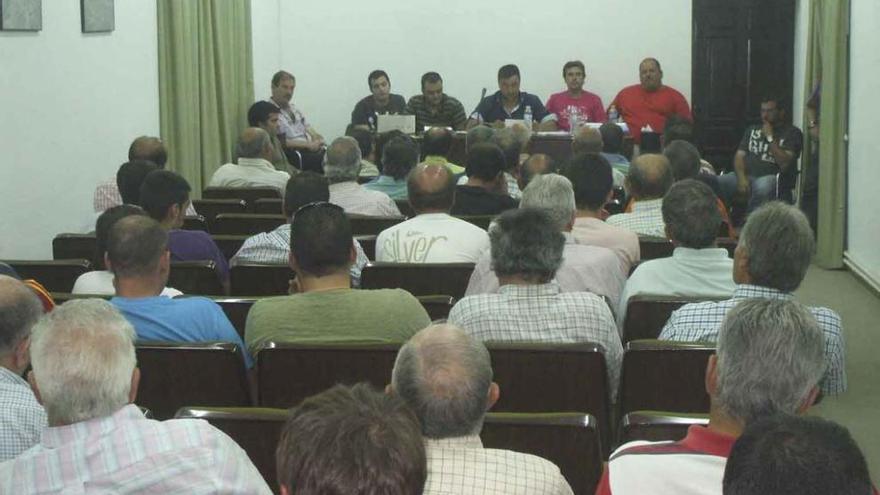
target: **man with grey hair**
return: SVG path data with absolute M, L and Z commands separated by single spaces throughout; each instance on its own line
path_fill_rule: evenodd
M 739 303 L 724 317 L 718 337 L 716 354 L 709 358 L 705 377 L 706 390 L 710 398 L 709 425 L 690 427 L 687 435 L 682 441 L 652 443 L 640 441 L 625 444 L 612 454 L 595 495 L 658 494 L 721 494 L 725 463 L 735 441 L 749 424 L 778 413 L 802 414 L 814 403 L 819 393 L 818 384 L 825 367 L 823 352 L 824 339 L 818 323 L 808 308 L 792 300 L 778 299 L 749 299 Z
M 67 301 L 34 325 L 31 346 L 32 371 L 27 376 L 36 396 L 46 409 L 49 426 L 43 430 L 40 443 L 13 460 L 0 465 L 0 493 L 68 493 L 86 491 L 110 491 L 114 493 L 267 494 L 271 491 L 244 451 L 227 436 L 206 422 L 198 420 L 177 420 L 162 422 L 147 419 L 134 402 L 141 373 L 136 366 L 134 329 L 109 302 L 97 299 Z
M 345 136 L 334 140 L 329 147 L 324 158 L 324 173 L 330 183 L 330 202 L 341 206 L 347 214 L 351 214 L 367 216 L 402 216 L 394 201 L 387 194 L 367 189 L 360 185 L 357 181 L 361 165 L 361 152 L 357 141 L 353 138 Z
M 242 132 L 239 138 L 236 150 L 237 164 L 230 163 L 222 166 L 214 172 L 207 187 L 237 187 L 241 188 L 258 187 L 272 187 L 283 191 L 290 176 L 287 172 L 277 170 L 272 163 L 275 154 L 270 135 L 260 127 L 249 127 Z
M 573 269 L 571 279 L 581 286 L 577 291 L 564 291 L 558 278 L 565 263 L 567 238 L 558 225 L 562 220 L 552 209 L 531 207 L 509 211 L 501 215 L 489 231 L 491 262 L 479 262 L 474 275 L 489 273 L 499 287 L 496 293 L 482 293 L 467 296 L 455 304 L 449 315 L 448 322 L 461 326 L 472 336 L 482 341 L 523 341 L 558 343 L 592 342 L 600 344 L 604 349 L 610 389 L 616 391 L 622 353 L 622 347 L 611 310 L 596 290 L 588 291 L 586 285 L 594 285 L 604 272 L 617 274 L 616 279 L 598 282 L 616 284 L 618 292 L 623 280 L 616 257 L 609 249 L 586 246 L 600 259 L 589 275 L 582 269 L 579 275 Z M 536 179 L 525 191 L 524 200 L 529 196 Z
M 617 316 L 622 328 L 628 302 L 631 297 L 642 294 L 665 296 L 682 296 L 709 299 L 727 299 L 733 294 L 735 287 L 732 274 L 733 264 L 726 249 L 717 247 L 716 237 L 722 219 L 716 207 L 716 197 L 708 185 L 693 179 L 686 179 L 674 184 L 663 199 L 662 211 L 666 234 L 675 247 L 672 257 L 649 260 L 639 264 L 627 281 L 621 297 Z
M 630 211 L 610 216 L 607 220 L 608 224 L 626 228 L 640 235 L 660 237 L 665 237 L 665 230 L 661 210 L 663 197 L 675 181 L 668 159 L 660 154 L 642 154 L 632 162 L 624 183 L 628 194 L 632 199 Z
M 663 340 L 716 342 L 719 337 L 719 328 L 724 315 L 738 303 L 747 299 L 758 298 L 789 301 L 807 273 L 814 249 L 813 233 L 804 214 L 794 207 L 780 202 L 771 202 L 754 211 L 749 217 L 742 231 L 734 256 L 732 274 L 736 286 L 731 299 L 718 302 L 707 302 L 687 304 L 672 314 L 659 336 Z M 827 395 L 836 395 L 845 391 L 847 386 L 845 366 L 845 346 L 841 320 L 836 312 L 823 306 L 810 308 L 825 336 L 826 373 L 820 384 L 822 392 Z
M 482 123 L 467 130 L 465 143 L 466 151 L 469 153 L 472 147 L 477 144 L 491 142 L 496 130 Z
M 491 380 L 493 375 L 489 354 L 485 346 L 454 325 L 432 325 L 420 331 L 401 347 L 396 359 L 388 392 L 403 399 L 416 414 L 421 424 L 426 446 L 428 474 L 424 495 L 452 493 L 494 495 L 557 495 L 572 494 L 571 489 L 557 467 L 548 461 L 532 455 L 497 449 L 485 449 L 479 436 L 485 414 L 500 397 L 499 386 Z
M 577 243 L 571 232 L 574 224 L 576 212 L 574 193 L 571 182 L 565 177 L 555 174 L 545 174 L 534 178 L 524 190 L 520 208 L 540 209 L 546 211 L 552 220 L 549 227 L 561 233 L 564 237 L 563 260 L 555 275 L 555 279 L 563 292 L 577 292 L 586 291 L 607 298 L 616 309 L 626 278 L 616 253 L 608 248 Z M 476 265 L 469 282 L 466 295 L 484 294 L 498 292 L 500 285 L 490 252 L 485 252 Z
M 30 363 L 29 350 L 31 329 L 42 313 L 42 306 L 36 295 L 23 283 L 9 276 L 0 275 L 0 462 L 12 459 L 39 442 L 41 433 L 47 422 L 45 412 L 35 398 L 29 385 L 21 377 Z

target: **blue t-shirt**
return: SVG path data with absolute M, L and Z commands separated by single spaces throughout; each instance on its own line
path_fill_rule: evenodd
M 134 327 L 139 341 L 192 342 L 229 342 L 239 345 L 247 368 L 253 367 L 253 361 L 240 337 L 218 304 L 204 297 L 188 297 L 171 299 L 166 297 L 157 296 L 144 298 L 129 298 L 115 297 L 110 300 Z

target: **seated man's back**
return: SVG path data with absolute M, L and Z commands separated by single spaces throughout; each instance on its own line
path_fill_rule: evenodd
M 240 188 L 257 187 L 271 187 L 283 191 L 290 176 L 287 172 L 277 170 L 272 162 L 276 158 L 271 138 L 266 131 L 258 127 L 251 127 L 244 130 L 239 139 L 236 151 L 237 164 L 229 163 L 222 166 L 214 172 L 208 185 L 210 187 L 236 187 Z
M 418 300 L 406 291 L 398 289 L 362 290 L 338 289 L 262 299 L 253 306 L 248 316 L 245 337 L 249 349 L 256 352 L 268 342 L 312 343 L 327 342 L 402 342 L 430 323 L 430 319 Z

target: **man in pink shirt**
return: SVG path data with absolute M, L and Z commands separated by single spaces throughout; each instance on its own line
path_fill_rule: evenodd
M 567 131 L 571 129 L 571 116 L 577 113 L 579 122 L 593 122 L 604 123 L 607 119 L 603 104 L 599 96 L 583 89 L 585 78 L 585 67 L 581 61 L 568 61 L 563 68 L 563 76 L 568 90 L 551 95 L 546 104 L 547 111 L 556 114 L 558 128 Z
M 653 132 L 662 133 L 665 126 L 666 118 L 674 114 L 692 120 L 691 112 L 688 104 L 683 95 L 675 89 L 662 84 L 663 73 L 659 62 L 653 58 L 646 58 L 639 65 L 640 84 L 626 87 L 619 92 L 609 107 L 615 106 L 620 115 L 627 125 L 635 143 L 641 144 L 641 129 L 649 125 Z

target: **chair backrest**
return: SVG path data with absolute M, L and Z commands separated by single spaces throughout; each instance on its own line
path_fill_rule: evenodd
M 227 260 L 231 259 L 236 254 L 243 244 L 250 236 L 246 235 L 236 235 L 214 234 L 212 238 Z
M 709 397 L 705 388 L 705 373 L 708 360 L 715 351 L 714 345 L 653 340 L 640 340 L 626 343 L 622 365 L 620 391 L 618 398 L 620 413 L 624 414 L 639 410 L 654 410 L 693 413 L 704 413 L 709 411 Z
M 215 270 L 215 262 L 208 260 L 200 260 L 196 261 L 172 261 L 168 282 L 168 286 L 172 287 L 186 294 L 199 295 L 225 295 L 224 289 L 219 279 Z
M 429 316 L 432 321 L 447 319 L 450 312 L 455 302 L 454 298 L 450 296 L 440 295 L 430 295 L 428 296 L 417 296 L 417 298 Z
M 375 260 L 376 252 L 376 243 L 377 235 L 357 235 L 353 237 L 358 241 L 361 246 L 364 252 L 368 259 L 372 261 Z
M 202 192 L 202 197 L 206 199 L 242 199 L 249 205 L 253 204 L 257 199 L 266 198 L 282 198 L 281 193 L 278 189 L 270 187 L 252 187 L 246 188 L 224 187 L 207 187 Z
M 53 255 L 53 260 L 74 259 L 84 259 L 89 260 L 95 263 L 96 249 L 96 237 L 95 233 L 82 234 L 72 233 L 62 233 L 55 236 L 52 243 Z
M 349 214 L 348 217 L 352 231 L 352 235 L 356 236 L 369 235 L 377 235 L 388 228 L 404 221 L 406 217 L 378 217 L 357 215 Z
M 499 385 L 501 392 L 500 398 L 492 410 L 498 412 L 576 412 L 592 414 L 595 418 L 605 446 L 610 445 L 610 393 L 607 381 L 606 364 L 601 345 L 590 343 L 565 344 L 522 343 L 486 343 L 492 359 L 493 379 Z
M 411 218 L 417 215 L 416 214 L 408 200 L 395 200 L 395 204 L 397 205 L 398 209 L 404 217 Z
M 292 344 L 270 343 L 257 353 L 258 401 L 261 406 L 288 408 L 297 404 L 305 398 L 327 389 L 338 383 L 351 384 L 366 382 L 381 388 L 390 383 L 391 374 L 400 344 Z
M 294 277 L 294 273 L 288 265 L 246 264 L 237 264 L 230 269 L 231 296 L 260 296 L 285 295 L 289 293 L 289 282 Z
M 486 448 L 506 449 L 538 456 L 550 461 L 557 466 L 570 485 L 574 494 L 593 494 L 602 473 L 604 456 L 598 428 L 595 418 L 579 413 L 488 413 L 480 436 Z
M 727 237 L 720 237 L 716 240 L 718 247 L 724 247 L 728 252 L 730 258 L 734 258 L 734 253 L 738 244 L 738 239 Z
M 50 295 L 55 303 L 59 305 L 74 299 L 92 299 L 96 298 L 108 300 L 115 296 L 111 294 L 76 294 L 64 292 L 51 292 Z
M 50 292 L 71 292 L 76 279 L 81 275 L 91 270 L 91 262 L 85 259 L 61 259 L 57 260 L 0 260 L 11 266 L 22 279 L 34 279 Z
M 685 304 L 699 301 L 714 300 L 710 298 L 701 298 L 674 296 L 635 295 L 628 300 L 624 321 L 623 336 L 623 343 L 635 340 L 648 339 L 656 339 L 672 313 Z
M 401 288 L 416 296 L 423 295 L 445 295 L 452 296 L 457 300 L 464 297 L 470 277 L 474 267 L 474 263 L 405 263 L 371 262 L 363 268 L 361 276 L 361 287 L 365 289 L 394 288 Z
M 491 223 L 498 215 L 457 215 L 456 218 L 466 221 L 474 225 L 483 229 L 483 230 L 487 230 Z
M 564 163 L 572 156 L 572 139 L 570 135 L 565 134 L 563 135 L 544 135 L 540 136 L 536 135 L 529 140 L 528 151 L 531 154 L 541 153 L 550 156 L 556 163 Z
M 686 436 L 688 427 L 695 425 L 707 425 L 709 421 L 708 414 L 679 414 L 659 411 L 634 411 L 623 416 L 618 433 L 618 446 L 631 441 L 649 441 L 653 442 L 666 441 L 677 441 L 682 439 Z
M 262 214 L 284 214 L 283 207 L 283 200 L 279 198 L 259 198 L 253 204 L 253 213 Z
M 238 345 L 230 343 L 173 343 L 141 342 L 136 345 L 137 361 L 141 376 L 136 403 L 151 410 L 156 418 L 162 420 L 171 418 L 179 408 L 186 406 L 251 406 L 251 397 L 245 372 L 244 361 Z
M 184 219 L 183 224 L 181 228 L 184 230 L 198 230 L 208 232 L 208 225 L 206 220 L 204 216 L 200 215 L 194 216 L 186 216 Z
M 248 206 L 245 200 L 234 198 L 228 199 L 193 199 L 192 202 L 193 207 L 198 213 L 204 217 L 210 230 L 213 226 L 213 223 L 217 215 L 221 214 L 238 213 L 245 213 L 249 211 Z
M 212 234 L 241 235 L 251 235 L 271 231 L 283 224 L 288 220 L 284 215 L 276 214 L 261 214 L 245 213 L 243 214 L 220 214 L 215 218 L 213 226 Z
M 653 259 L 671 257 L 674 250 L 674 246 L 672 242 L 666 238 L 645 236 L 639 236 L 640 253 L 640 257 L 642 261 Z
M 251 308 L 257 299 L 253 298 L 221 297 L 212 297 L 211 299 L 221 307 L 225 314 L 232 324 L 237 332 L 243 339 L 247 316 Z
M 224 408 L 220 407 L 194 408 L 186 407 L 177 411 L 175 418 L 184 419 L 203 419 L 226 434 L 236 442 L 244 451 L 270 487 L 277 487 L 275 454 L 281 432 L 289 412 L 285 409 L 253 408 Z

